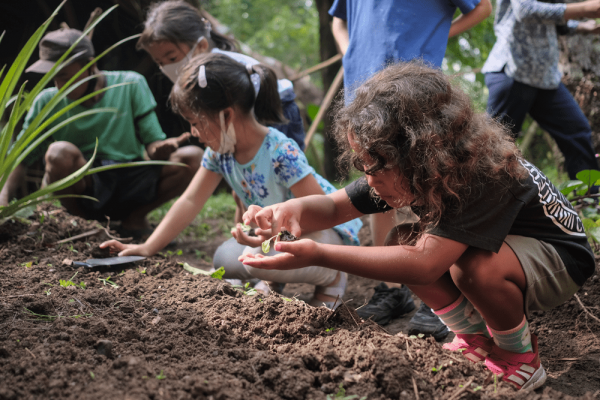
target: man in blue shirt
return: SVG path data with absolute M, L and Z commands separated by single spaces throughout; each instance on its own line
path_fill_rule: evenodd
M 578 22 L 573 19 L 600 17 L 600 1 L 596 0 L 566 4 L 548 0 L 544 2 L 532 0 L 498 0 L 495 23 L 496 42 L 482 70 L 489 90 L 488 113 L 510 126 L 515 138 L 520 131 L 527 113 L 554 138 L 565 158 L 565 165 L 570 178 L 574 180 L 578 171 L 598 168 L 591 140 L 591 129 L 587 119 L 572 96 L 561 82 L 562 74 L 558 69 L 559 53 L 557 33 L 600 33 L 600 28 L 594 21 Z
M 390 63 L 420 59 L 434 67 L 441 67 L 448 39 L 473 27 L 490 15 L 493 8 L 489 0 L 432 0 L 416 1 L 382 0 L 378 1 L 336 0 L 328 13 L 333 16 L 332 30 L 343 56 L 345 99 L 346 104 L 350 103 L 358 86 Z M 382 283 L 375 288 L 375 293 L 368 304 L 357 310 L 358 314 L 365 319 L 370 318 L 382 325 L 387 324 L 391 319 L 404 315 L 415 308 L 409 289 L 405 286 Z M 383 246 L 388 233 L 398 224 L 417 222 L 410 209 L 400 209 L 397 216 L 391 212 L 371 216 L 371 233 L 374 246 Z M 423 333 L 432 335 L 436 340 L 443 340 L 448 334 L 448 329 L 435 315 L 429 307 L 423 304 L 410 321 L 409 334 Z M 457 7 L 463 13 L 453 20 Z

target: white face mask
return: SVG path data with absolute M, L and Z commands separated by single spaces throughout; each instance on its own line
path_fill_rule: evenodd
M 221 128 L 220 148 L 216 151 L 221 154 L 230 154 L 234 153 L 235 149 L 236 141 L 236 136 L 234 127 L 232 122 L 226 129 L 225 127 L 224 112 L 220 110 L 219 116 Z
M 176 82 L 180 72 L 183 66 L 191 59 L 196 48 L 198 43 L 205 37 L 201 36 L 191 50 L 187 53 L 185 57 L 180 60 L 180 61 L 165 65 L 159 67 L 162 72 L 174 83 Z

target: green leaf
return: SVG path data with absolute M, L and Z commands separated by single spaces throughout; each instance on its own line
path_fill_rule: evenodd
M 263 253 L 267 254 L 270 250 L 270 245 L 271 239 L 268 239 L 263 242 L 261 246 Z
M 581 181 L 589 187 L 594 186 L 600 179 L 600 171 L 596 170 L 582 170 L 576 174 L 576 178 Z
M 562 183 L 558 185 L 558 189 L 562 194 L 566 196 L 567 195 L 574 191 L 580 190 L 585 185 L 582 181 L 578 180 L 571 180 Z
M 213 278 L 221 280 L 225 273 L 225 270 L 223 266 L 220 267 L 220 268 L 213 272 L 210 276 Z

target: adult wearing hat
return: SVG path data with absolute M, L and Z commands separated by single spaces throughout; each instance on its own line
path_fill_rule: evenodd
M 115 108 L 117 112 L 98 112 L 70 122 L 58 130 L 46 141 L 34 149 L 9 177 L 0 195 L 0 205 L 6 205 L 14 196 L 27 168 L 42 157 L 45 165 L 43 186 L 62 179 L 82 167 L 91 158 L 98 139 L 98 147 L 95 166 L 145 160 L 167 160 L 186 164 L 188 168 L 177 166 L 144 166 L 112 170 L 88 176 L 56 194 L 87 195 L 96 198 L 98 202 L 77 198 L 65 198 L 60 201 L 72 215 L 101 220 L 107 216 L 114 221 L 121 221 L 121 235 L 142 239 L 152 233 L 146 217 L 150 211 L 183 192 L 199 167 L 202 150 L 195 146 L 178 147 L 188 138 L 189 134 L 167 139 L 158 122 L 155 112 L 156 103 L 144 77 L 134 71 L 100 71 L 94 63 L 71 83 L 70 93 L 55 106 L 54 111 L 60 110 L 77 100 L 102 88 L 112 87 L 74 107 L 45 128 L 50 129 L 65 120 L 85 111 L 104 108 Z M 44 74 L 50 71 L 59 59 L 71 46 L 76 45 L 65 62 L 59 66 L 54 78 L 55 87 L 43 90 L 36 98 L 24 121 L 22 135 L 29 125 L 64 85 L 92 61 L 95 53 L 91 40 L 76 29 L 62 29 L 47 33 L 40 42 L 40 58 L 25 71 Z

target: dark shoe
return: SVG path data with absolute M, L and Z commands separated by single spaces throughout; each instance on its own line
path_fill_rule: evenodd
M 449 329 L 441 320 L 437 315 L 435 315 L 429 306 L 427 306 L 423 301 L 419 309 L 410 320 L 408 328 L 408 335 L 414 335 L 423 334 L 427 336 L 432 335 L 436 341 L 440 341 L 446 338 L 449 333 Z
M 390 288 L 383 282 L 375 287 L 375 292 L 373 296 L 366 305 L 356 310 L 357 314 L 365 320 L 370 319 L 381 325 L 385 325 L 389 323 L 391 319 L 397 318 L 414 310 L 415 306 L 409 289 L 405 285 L 400 288 Z

